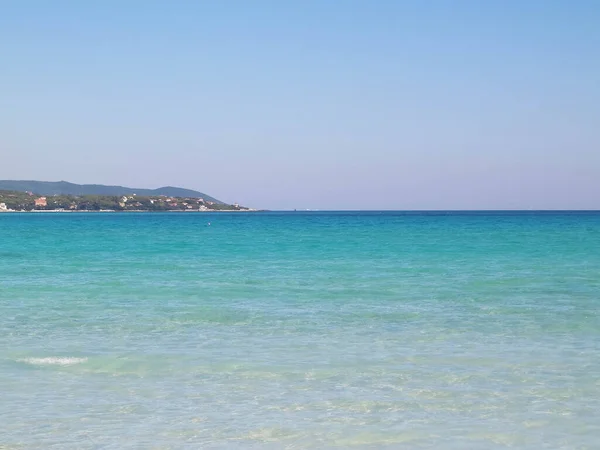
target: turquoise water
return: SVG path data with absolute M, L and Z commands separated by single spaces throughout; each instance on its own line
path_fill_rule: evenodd
M 173 448 L 390 448 L 490 449 L 501 448 L 600 448 L 600 213 L 540 213 L 418 214 L 414 213 L 56 214 L 6 214 L 0 215 L 0 448 L 62 449 Z

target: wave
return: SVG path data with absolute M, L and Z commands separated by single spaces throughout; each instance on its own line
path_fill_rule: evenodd
M 33 357 L 31 358 L 25 358 L 19 359 L 16 361 L 34 365 L 54 365 L 65 366 L 83 363 L 87 361 L 89 358 L 67 357 L 39 357 L 37 358 Z

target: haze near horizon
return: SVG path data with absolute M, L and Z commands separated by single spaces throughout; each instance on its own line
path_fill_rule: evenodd
M 0 179 L 67 181 L 84 184 L 112 184 L 143 188 L 178 186 L 201 191 L 227 202 L 269 209 L 600 209 L 600 28 L 600 3 L 589 1 L 542 1 L 481 3 L 476 1 L 378 2 L 339 1 L 325 2 L 226 1 L 220 2 L 90 2 L 25 0 L 4 2 L 0 8 L 0 82 L 3 87 L 0 97 Z

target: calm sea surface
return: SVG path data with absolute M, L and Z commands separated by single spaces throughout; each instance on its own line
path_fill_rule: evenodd
M 0 214 L 0 449 L 220 448 L 224 449 L 381 448 L 493 449 L 499 448 L 600 449 L 600 213 L 364 213 L 108 214 Z

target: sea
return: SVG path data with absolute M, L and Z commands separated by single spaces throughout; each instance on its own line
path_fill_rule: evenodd
M 185 213 L 0 213 L 0 449 L 468 449 L 600 449 L 600 212 L 323 212 Z

